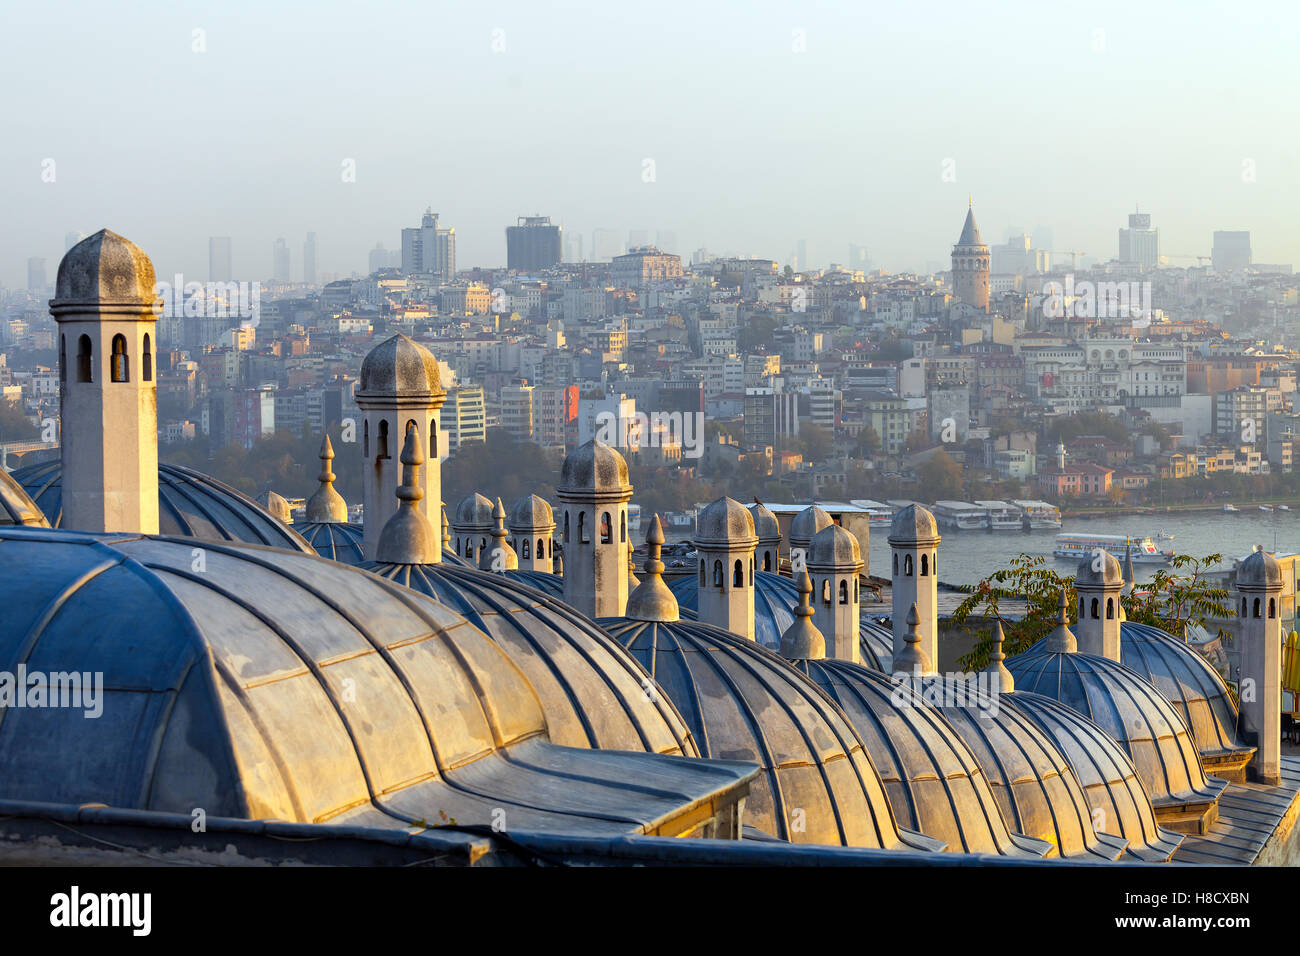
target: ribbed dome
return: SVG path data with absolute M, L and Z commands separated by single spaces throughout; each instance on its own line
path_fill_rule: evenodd
M 906 683 L 897 684 L 885 675 L 852 663 L 826 658 L 791 662 L 841 706 L 862 739 L 883 782 L 899 824 L 946 842 L 948 851 L 1040 857 L 1052 850 L 1050 844 L 1011 834 L 976 757 L 942 717 Z
M 287 499 L 270 489 L 260 494 L 256 500 L 259 506 L 269 514 L 286 524 L 292 524 L 292 514 Z
M 753 782 L 745 810 L 747 821 L 761 831 L 788 841 L 893 848 L 903 844 L 883 786 L 861 740 L 841 711 L 811 683 L 772 652 L 714 626 L 695 622 L 648 623 L 613 617 L 599 622 L 650 671 L 659 687 L 674 701 L 690 726 L 703 755 L 758 763 L 764 772 Z M 906 840 L 920 846 L 914 836 Z
M 1128 840 L 1127 854 L 1145 862 L 1167 862 L 1183 840 L 1182 835 L 1159 826 L 1149 797 L 1128 754 L 1101 727 L 1054 699 L 1017 689 L 1012 695 L 1002 695 L 1001 702 L 1033 720 L 1054 743 L 1073 769 L 1092 810 L 1094 825 L 1098 831 L 1115 834 Z
M 550 597 L 563 602 L 564 592 L 564 580 L 561 575 L 533 569 L 510 569 L 502 572 L 507 579 L 515 581 L 540 591 Z
M 1078 565 L 1075 581 L 1076 586 L 1093 587 L 1121 587 L 1124 583 L 1124 576 L 1119 561 L 1107 550 L 1098 549 L 1084 556 Z
M 652 830 L 656 821 L 706 797 L 737 770 L 700 761 L 562 748 L 549 743 L 541 703 L 519 670 L 492 640 L 447 607 L 376 577 L 314 556 L 241 545 L 211 544 L 198 571 L 190 539 L 0 528 L 0 588 L 7 598 L 0 620 L 0 660 L 24 663 L 29 671 L 102 673 L 101 717 L 86 720 L 86 707 L 10 707 L 0 723 L 0 799 L 69 804 L 95 803 L 189 815 L 196 806 L 215 816 L 366 825 L 405 830 L 418 821 L 487 825 L 504 809 L 511 828 L 618 833 Z
M 334 522 L 312 522 L 294 527 L 319 555 L 328 559 L 355 566 L 365 561 L 362 524 Z
M 863 617 L 860 620 L 860 646 L 864 665 L 888 674 L 892 671 L 893 637 L 892 629 Z
M 494 527 L 493 511 L 494 505 L 490 499 L 481 493 L 472 493 L 461 500 L 457 506 L 451 523 L 454 530 L 462 531 L 488 532 Z
M 592 493 L 618 496 L 632 492 L 626 460 L 618 450 L 597 439 L 591 439 L 566 456 L 562 465 L 561 480 L 556 492 L 580 495 Z
M 23 525 L 37 527 L 49 527 L 48 519 L 23 488 L 11 475 L 0 466 L 0 525 Z
M 755 533 L 760 543 L 767 544 L 779 542 L 781 533 L 778 520 L 773 512 L 762 503 L 757 501 L 748 508 L 753 520 Z
M 963 706 L 942 706 L 941 712 L 955 732 L 966 742 L 987 777 L 1010 829 L 1051 842 L 1062 857 L 1114 861 L 1124 854 L 1128 840 L 1094 830 L 1091 808 L 1067 757 L 1034 722 L 1014 708 L 1015 695 L 1000 694 L 995 698 L 979 694 Z
M 809 567 L 820 569 L 860 569 L 863 564 L 857 537 L 838 525 L 832 524 L 818 532 L 811 540 L 806 557 L 806 561 Z
M 934 543 L 940 540 L 937 524 L 931 512 L 919 505 L 913 504 L 903 508 L 894 515 L 891 521 L 891 527 L 888 539 L 891 544 Z
M 753 519 L 748 509 L 732 498 L 724 496 L 713 502 L 698 513 L 695 539 L 696 545 L 711 546 L 729 545 L 741 547 L 757 543 Z
M 157 299 L 154 267 L 148 256 L 134 243 L 107 229 L 103 229 L 73 245 L 60 262 L 57 274 L 55 298 L 50 307 L 55 315 L 89 305 L 101 310 L 105 306 L 127 307 L 129 311 L 138 312 L 140 306 L 150 307 Z
M 1282 587 L 1282 578 L 1280 566 L 1275 556 L 1259 549 L 1254 551 L 1239 564 L 1236 574 L 1236 582 L 1239 587 Z
M 1198 804 L 1216 801 L 1227 781 L 1206 776 L 1191 736 L 1175 708 L 1154 686 L 1123 665 L 1103 657 L 1082 653 L 1028 653 L 1006 660 L 1006 667 L 1014 676 L 1017 690 L 1040 693 L 1062 702 L 1098 724 L 1129 754 L 1156 809 L 1184 804 Z
M 810 505 L 794 517 L 791 523 L 789 535 L 790 547 L 807 549 L 814 535 L 831 524 L 833 520 L 825 510 L 816 505 Z
M 794 621 L 793 609 L 798 605 L 799 595 L 797 587 L 791 579 L 771 572 L 757 571 L 755 575 L 755 640 L 763 646 L 774 651 L 779 650 L 781 637 Z M 862 621 L 860 625 L 860 645 L 863 665 L 884 671 L 879 653 L 882 647 L 888 656 L 892 651 L 892 633 L 877 628 L 874 632 L 868 632 L 868 622 Z M 678 602 L 683 617 L 694 619 L 698 611 L 698 577 L 692 573 L 666 580 Z
M 1151 683 L 1179 712 L 1189 730 L 1203 760 L 1230 754 L 1248 756 L 1256 750 L 1237 737 L 1238 710 L 1223 679 L 1207 660 L 1185 643 L 1157 628 L 1133 622 L 1123 622 L 1121 626 L 1121 659 L 1124 665 Z
M 237 541 L 311 553 L 311 548 L 297 532 L 268 513 L 251 498 L 215 479 L 183 466 L 159 464 L 159 527 L 161 533 L 212 541 Z M 62 464 L 57 461 L 26 467 L 15 471 L 12 477 L 27 491 L 55 528 L 62 524 L 61 480 Z
M 430 397 L 443 394 L 437 360 L 428 349 L 399 332 L 375 347 L 363 359 L 357 391 L 358 397 L 379 396 Z
M 556 523 L 551 505 L 538 495 L 532 494 L 519 499 L 511 509 L 507 525 L 512 532 L 554 529 Z
M 660 695 L 646 691 L 654 686 L 640 666 L 610 637 L 571 607 L 498 574 L 443 564 L 412 565 L 369 562 L 361 567 L 429 596 L 460 614 L 491 637 L 514 660 L 536 690 L 545 713 L 551 741 L 569 746 L 697 756 L 698 751 L 680 714 Z

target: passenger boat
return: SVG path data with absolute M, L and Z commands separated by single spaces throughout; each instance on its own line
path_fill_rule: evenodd
M 1234 514 L 1240 512 L 1233 504 L 1229 503 L 1223 506 L 1223 513 Z
M 1277 505 L 1277 510 L 1283 512 L 1288 512 L 1292 509 L 1287 505 L 1283 504 L 1278 506 Z
M 931 511 L 940 526 L 952 530 L 986 530 L 989 525 L 989 516 L 987 510 L 973 503 L 947 500 L 936 501 Z
M 852 499 L 850 503 L 863 509 L 872 525 L 886 525 L 891 522 L 895 509 L 889 504 L 870 499 Z
M 1044 501 L 1036 500 L 1012 500 L 1012 504 L 1019 509 L 1022 527 L 1027 523 L 1030 530 L 1057 529 L 1061 527 L 1061 517 L 1059 509 L 1054 505 Z
M 1008 531 L 1017 532 L 1022 530 L 1022 523 L 1019 509 L 1009 502 L 998 500 L 976 500 L 973 504 L 985 509 L 988 517 L 988 528 L 993 531 Z
M 1272 513 L 1275 509 L 1269 505 L 1260 505 L 1258 509 L 1261 512 L 1268 513 Z
M 1135 564 L 1166 564 L 1173 555 L 1172 551 L 1161 551 L 1155 544 L 1150 536 L 1138 536 L 1067 533 L 1056 535 L 1054 553 L 1057 558 L 1079 560 L 1099 549 L 1107 551 L 1123 564 L 1127 552 Z

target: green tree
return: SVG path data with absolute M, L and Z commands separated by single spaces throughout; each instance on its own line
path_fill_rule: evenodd
M 879 435 L 871 426 L 865 426 L 858 435 L 854 448 L 855 455 L 859 458 L 869 458 L 879 453 L 882 447 Z
M 831 451 L 832 443 L 832 435 L 827 429 L 810 423 L 800 429 L 800 443 L 805 460 L 811 462 L 819 462 L 828 457 Z
M 36 440 L 39 434 L 39 430 L 26 415 L 18 401 L 0 401 L 0 442 L 9 442 L 32 441 Z
M 941 449 L 916 469 L 918 490 L 923 490 L 929 497 L 925 500 L 959 499 L 962 492 L 962 467 Z

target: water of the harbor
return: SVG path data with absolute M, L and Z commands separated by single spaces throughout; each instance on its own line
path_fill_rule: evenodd
M 1214 553 L 1223 554 L 1220 568 L 1231 568 L 1233 558 L 1243 558 L 1256 544 L 1280 553 L 1300 552 L 1300 511 L 1262 513 L 1243 505 L 1239 514 L 1142 515 L 1081 519 L 1063 518 L 1062 529 L 1030 532 L 941 531 L 940 560 L 940 580 L 949 584 L 973 584 L 1004 567 L 1021 552 L 1045 555 L 1051 565 L 1062 571 L 1073 570 L 1077 562 L 1052 557 L 1055 536 L 1059 533 L 1150 535 L 1158 548 L 1201 558 Z M 869 571 L 877 576 L 888 576 L 888 524 L 872 524 Z M 1134 564 L 1138 583 L 1150 580 L 1161 565 Z M 1173 535 L 1172 540 L 1155 540 L 1159 530 Z

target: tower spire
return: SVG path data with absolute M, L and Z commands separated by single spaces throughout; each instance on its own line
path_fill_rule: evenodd
M 991 658 L 991 662 L 985 669 L 985 673 L 989 674 L 994 679 L 989 683 L 996 687 L 998 693 L 1010 693 L 1014 691 L 1014 677 L 1004 664 L 1006 657 L 1003 648 L 1005 637 L 1002 623 L 1000 619 L 996 619 L 993 632 L 994 646 Z
M 662 572 L 666 569 L 661 557 L 661 550 L 665 539 L 659 516 L 655 514 L 646 537 L 648 552 L 640 583 L 628 598 L 625 617 L 635 620 L 650 622 L 670 622 L 679 620 L 679 606 L 675 596 L 662 579 Z
M 407 429 L 406 438 L 400 458 L 401 468 L 401 483 L 396 487 L 397 509 L 380 531 L 375 560 L 385 563 L 410 564 L 434 563 L 438 558 L 435 533 L 431 523 L 417 505 L 424 495 L 420 479 L 420 467 L 425 461 L 417 428 Z
M 335 455 L 329 435 L 324 433 L 319 454 L 321 469 L 318 478 L 320 485 L 306 504 L 306 521 L 313 522 L 342 523 L 347 521 L 347 506 L 345 501 L 332 485 L 336 477 L 332 470 L 332 461 Z
M 799 604 L 794 608 L 795 619 L 782 635 L 780 646 L 780 654 L 788 660 L 822 659 L 825 657 L 825 639 L 821 632 L 812 622 L 814 611 L 811 605 L 812 585 L 809 573 L 805 570 L 798 575 Z
M 893 657 L 893 670 L 916 676 L 931 673 L 933 665 L 922 645 L 922 638 L 919 632 L 920 619 L 916 603 L 910 606 L 906 621 L 905 648 Z
M 479 566 L 481 570 L 498 571 L 513 570 L 518 568 L 517 554 L 507 541 L 507 533 L 504 523 L 506 515 L 501 499 L 498 497 L 492 514 L 494 526 L 491 532 L 493 543 L 481 553 Z

